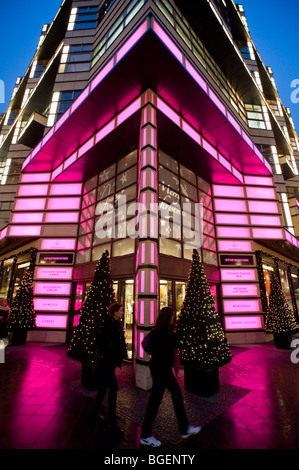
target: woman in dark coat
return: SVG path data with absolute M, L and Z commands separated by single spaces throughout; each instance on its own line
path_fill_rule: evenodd
M 179 341 L 174 329 L 175 319 L 175 315 L 171 307 L 164 307 L 161 310 L 154 328 L 153 336 L 151 342 L 151 355 L 150 366 L 153 382 L 152 390 L 148 404 L 141 433 L 141 437 L 140 444 L 152 447 L 157 447 L 161 445 L 161 442 L 152 436 L 152 427 L 162 400 L 165 388 L 170 391 L 178 423 L 181 436 L 184 439 L 199 432 L 201 427 L 194 427 L 189 425 L 186 415 L 181 391 L 176 379 L 172 371 L 174 364 L 175 354 L 179 346 Z
M 0 339 L 4 338 L 8 336 L 8 323 L 11 311 L 6 299 L 2 298 L 0 300 Z
M 116 423 L 116 406 L 118 385 L 115 373 L 116 366 L 121 367 L 122 362 L 127 356 L 126 346 L 123 328 L 121 320 L 123 316 L 123 305 L 115 303 L 108 307 L 108 313 L 103 322 L 100 332 L 98 340 L 96 360 L 97 368 L 95 372 L 98 384 L 98 390 L 94 409 L 94 413 L 99 416 L 99 408 L 105 395 L 109 388 L 108 401 L 108 430 L 116 434 L 122 434 Z

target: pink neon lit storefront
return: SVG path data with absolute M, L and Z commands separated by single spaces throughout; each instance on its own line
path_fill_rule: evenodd
M 96 263 L 105 249 L 109 249 L 113 277 L 118 297 L 126 306 L 125 319 L 127 337 L 140 362 L 145 358 L 140 344 L 145 331 L 153 325 L 160 305 L 172 303 L 177 312 L 180 308 L 188 275 L 192 250 L 185 247 L 183 235 L 173 221 L 169 227 L 169 238 L 159 237 L 164 218 L 150 211 L 150 203 L 203 203 L 203 242 L 200 250 L 206 273 L 230 343 L 265 341 L 262 297 L 256 255 L 259 243 L 277 240 L 298 250 L 298 241 L 284 230 L 270 165 L 244 130 L 187 58 L 153 17 L 148 17 L 136 29 L 129 38 L 113 55 L 60 119 L 48 132 L 25 160 L 11 223 L 0 234 L 0 240 L 12 246 L 16 239 L 26 247 L 34 245 L 38 250 L 34 290 L 38 329 L 32 333 L 32 339 L 55 338 L 64 341 L 68 338 L 92 279 Z M 97 234 L 101 218 L 97 208 L 103 202 L 114 206 L 123 194 L 127 199 L 127 203 L 137 201 L 147 209 L 139 214 L 140 234 L 136 240 L 126 236 L 100 238 Z M 125 225 L 129 224 L 132 216 L 127 214 Z M 149 231 L 142 232 L 142 226 L 150 227 Z

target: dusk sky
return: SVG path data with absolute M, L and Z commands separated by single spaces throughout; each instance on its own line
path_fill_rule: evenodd
M 298 134 L 299 130 L 299 103 L 292 103 L 291 98 L 292 91 L 294 97 L 299 99 L 299 85 L 291 89 L 291 82 L 297 79 L 299 84 L 299 63 L 298 57 L 299 45 L 298 28 L 299 6 L 298 0 L 239 0 L 244 7 L 251 35 L 256 44 L 258 50 L 263 61 L 266 66 L 271 66 L 273 71 L 279 93 L 285 106 L 290 108 Z M 42 1 L 38 0 L 14 0 L 14 2 L 3 2 L 0 11 L 0 31 L 1 51 L 0 78 L 5 84 L 5 104 L 0 104 L 0 112 L 4 112 L 10 100 L 14 85 L 18 76 L 23 76 L 34 55 L 43 24 L 51 23 L 61 3 L 61 0 Z

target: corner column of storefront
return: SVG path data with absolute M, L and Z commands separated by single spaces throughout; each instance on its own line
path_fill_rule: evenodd
M 139 237 L 137 241 L 136 256 L 135 299 L 135 340 L 136 386 L 147 391 L 153 386 L 149 366 L 150 356 L 141 348 L 143 339 L 153 327 L 157 318 L 158 306 L 159 273 L 158 266 L 158 211 L 154 209 L 158 199 L 157 154 L 157 142 L 156 111 L 154 107 L 149 104 L 142 111 L 139 148 L 138 177 L 139 228 Z

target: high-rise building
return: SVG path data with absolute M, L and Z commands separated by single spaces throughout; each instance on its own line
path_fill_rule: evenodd
M 37 329 L 29 333 L 30 340 L 64 342 L 69 339 L 92 280 L 96 264 L 104 250 L 108 249 L 116 294 L 125 307 L 124 323 L 130 357 L 136 356 L 138 385 L 147 387 L 147 357 L 141 347 L 143 335 L 153 325 L 160 306 L 171 305 L 178 313 L 183 301 L 193 248 L 198 248 L 225 332 L 231 344 L 267 341 L 264 319 L 269 293 L 269 273 L 277 269 L 286 297 L 297 318 L 299 305 L 299 244 L 298 137 L 290 113 L 279 97 L 271 69 L 265 66 L 250 35 L 243 7 L 230 0 L 202 0 L 196 3 L 177 0 L 64 0 L 52 23 L 43 27 L 37 50 L 23 77 L 18 78 L 10 103 L 0 122 L 0 222 L 1 294 L 11 301 L 28 266 L 32 247 L 38 250 L 34 279 L 35 309 L 37 313 Z

